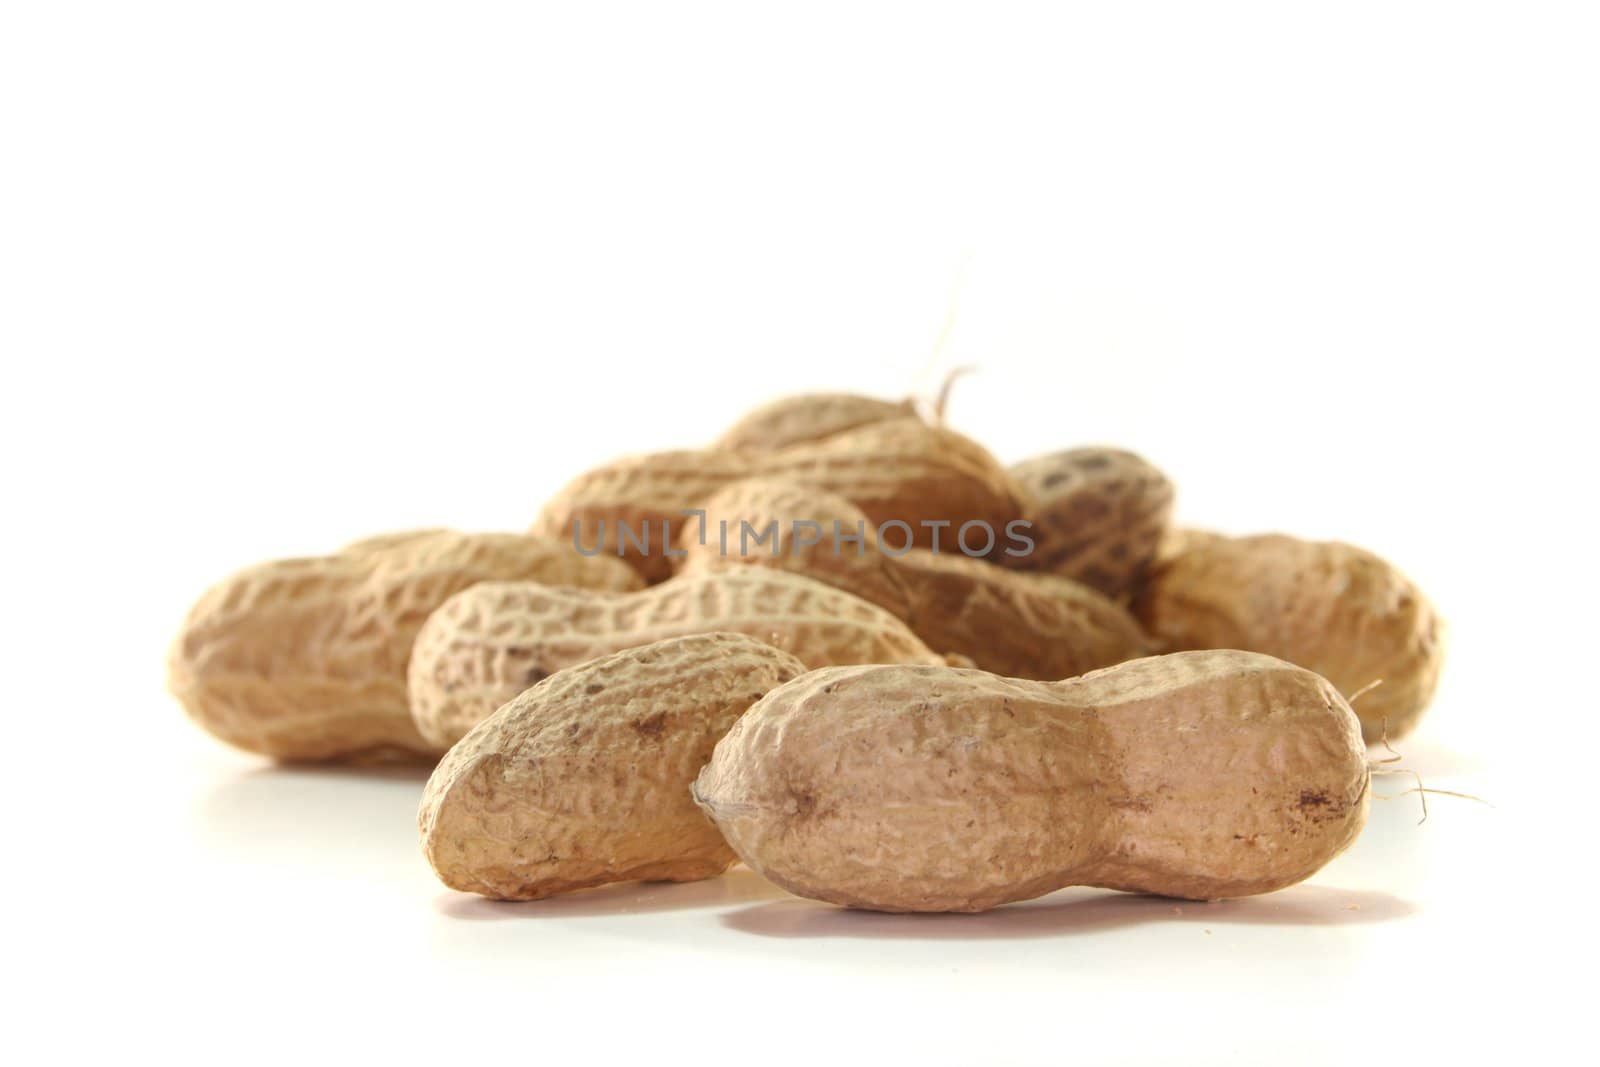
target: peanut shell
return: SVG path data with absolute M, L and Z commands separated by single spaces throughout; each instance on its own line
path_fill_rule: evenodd
M 424 740 L 412 724 L 406 693 L 406 668 L 415 634 L 426 617 L 452 594 L 486 579 L 527 579 L 621 591 L 642 585 L 635 573 L 615 559 L 582 557 L 568 545 L 514 533 L 471 534 L 434 530 L 385 535 L 359 542 L 331 556 L 280 560 L 247 568 L 207 591 L 191 610 L 169 654 L 169 687 L 193 719 L 215 736 L 238 747 L 286 760 L 366 758 L 442 752 Z
M 1054 680 L 1147 654 L 1152 650 L 1131 614 L 1108 598 L 1084 585 L 1050 575 L 1011 571 L 960 553 L 957 530 L 945 530 L 940 552 L 913 547 L 898 555 L 899 541 L 882 550 L 875 527 L 858 508 L 839 496 L 789 479 L 746 479 L 721 489 L 706 501 L 706 539 L 688 538 L 684 574 L 740 564 L 803 574 L 866 599 L 903 620 L 929 648 L 941 653 L 963 655 L 979 668 L 1008 676 Z M 749 531 L 764 532 L 770 528 L 777 532 L 760 545 L 753 544 Z M 852 544 L 836 532 L 861 538 Z M 803 531 L 796 523 L 814 524 Z
M 1036 548 L 1029 555 L 997 557 L 1004 565 L 1022 570 L 1047 572 L 1079 581 L 1115 599 L 1126 600 L 1140 583 L 1170 522 L 1175 489 L 1162 472 L 1133 452 L 1101 447 L 1086 447 L 1038 457 L 1012 466 L 1008 471 L 1030 500 L 1026 510 Z
M 695 796 L 745 863 L 791 893 L 848 906 L 884 911 L 978 911 L 1076 884 L 1202 900 L 1269 892 L 1309 877 L 1352 842 L 1366 821 L 1370 777 L 1355 715 L 1329 683 L 1305 669 L 1246 651 L 1210 651 L 1140 659 L 1058 683 L 1008 679 L 977 671 L 901 664 L 815 670 L 770 692 L 749 710 L 718 745 L 695 785 Z
M 439 747 L 451 745 L 508 700 L 556 671 L 612 652 L 679 636 L 716 631 L 741 632 L 792 653 L 809 667 L 846 663 L 883 662 L 943 663 L 896 617 L 863 600 L 801 575 L 741 568 L 685 576 L 635 593 L 617 594 L 552 588 L 525 582 L 484 583 L 450 598 L 420 629 L 412 658 L 409 679 L 412 714 L 422 736 Z
M 834 393 L 814 393 L 788 396 L 761 406 L 747 413 L 716 440 L 712 447 L 729 450 L 769 452 L 816 441 L 878 422 L 894 420 L 917 414 L 911 401 L 894 402 L 856 394 Z
M 616 653 L 559 671 L 503 706 L 452 748 L 428 781 L 418 818 L 424 854 L 441 880 L 452 888 L 505 900 L 531 900 L 612 882 L 638 880 L 692 881 L 720 874 L 735 856 L 691 800 L 690 785 L 720 737 L 757 698 L 805 670 L 794 657 L 741 634 L 714 633 L 678 637 Z
M 1354 705 L 1368 741 L 1399 737 L 1412 730 L 1432 699 L 1443 665 L 1443 623 L 1419 588 L 1390 564 L 1366 550 L 1338 542 L 1313 542 L 1278 534 L 1236 538 L 1191 534 L 1184 547 L 1154 570 L 1134 609 L 1150 633 L 1166 649 L 1239 648 L 1279 657 L 1319 673 L 1349 697 L 1375 682 L 1381 683 L 1358 698 Z
M 972 520 L 988 522 L 1000 538 L 1007 524 L 1022 517 L 1021 493 L 997 461 L 973 441 L 954 432 L 910 417 L 880 422 L 769 453 L 718 451 L 677 451 L 630 457 L 580 475 L 545 505 L 533 528 L 540 535 L 572 541 L 612 554 L 620 553 L 650 581 L 661 581 L 672 574 L 671 546 L 694 521 L 683 516 L 725 485 L 746 477 L 769 476 L 799 480 L 836 493 L 857 506 L 877 525 L 896 519 L 907 524 L 916 544 L 928 547 L 934 534 L 920 523 L 940 519 L 957 525 Z M 638 538 L 648 529 L 650 543 L 643 549 L 620 536 L 619 524 L 625 524 Z M 662 539 L 663 523 L 670 523 L 671 540 Z

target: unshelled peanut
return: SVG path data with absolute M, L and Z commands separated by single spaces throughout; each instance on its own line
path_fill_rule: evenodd
M 1174 487 L 1161 471 L 1134 453 L 1110 448 L 1088 447 L 1037 457 L 1012 466 L 1008 471 L 1029 499 L 1026 510 L 1036 548 L 1030 555 L 997 558 L 1005 565 L 1028 571 L 1042 571 L 1073 579 L 1125 602 L 1141 581 L 1170 522 L 1174 498 Z
M 690 785 L 720 739 L 749 706 L 774 687 L 803 673 L 804 667 L 795 657 L 740 634 L 714 633 L 674 638 L 622 651 L 557 672 L 500 708 L 453 747 L 428 781 L 418 817 L 424 854 L 442 881 L 453 888 L 498 899 L 529 900 L 612 882 L 638 880 L 690 881 L 720 874 L 736 857 L 691 799 Z
M 1170 526 L 1164 531 L 1150 564 L 1150 571 L 1160 568 L 1184 553 L 1205 544 L 1211 544 L 1226 539 L 1227 535 L 1204 529 L 1179 526 Z
M 1238 648 L 1280 657 L 1323 675 L 1348 697 L 1378 682 L 1354 702 L 1366 739 L 1396 738 L 1412 730 L 1432 699 L 1442 667 L 1444 648 L 1442 621 L 1420 589 L 1388 562 L 1365 550 L 1339 542 L 1313 542 L 1278 534 L 1236 538 L 1191 533 L 1154 569 L 1134 608 L 1152 636 L 1166 649 Z
M 741 564 L 800 573 L 867 599 L 900 618 L 935 652 L 962 654 L 982 669 L 1014 677 L 1056 680 L 1143 655 L 1152 650 L 1129 612 L 1093 589 L 1056 576 L 1007 570 L 962 554 L 958 531 L 947 529 L 939 551 L 884 544 L 863 512 L 841 496 L 787 479 L 746 479 L 719 490 L 705 502 L 705 537 L 686 536 L 684 574 Z
M 997 461 L 978 444 L 952 431 L 910 417 L 878 422 L 777 451 L 763 453 L 720 450 L 665 452 L 626 458 L 579 476 L 547 503 L 534 526 L 535 533 L 626 557 L 650 581 L 661 581 L 672 573 L 671 547 L 693 519 L 684 516 L 723 486 L 743 478 L 763 476 L 793 478 L 836 493 L 855 504 L 877 525 L 896 519 L 908 526 L 916 544 L 927 547 L 933 535 L 925 522 L 986 522 L 1000 537 L 1007 525 L 1021 518 L 1021 492 Z
M 695 796 L 742 860 L 769 880 L 800 896 L 881 911 L 977 911 L 1077 884 L 1203 900 L 1268 892 L 1307 878 L 1347 846 L 1363 827 L 1369 802 L 1369 769 L 1356 717 L 1338 692 L 1319 675 L 1270 657 L 1235 650 L 1148 657 L 1057 683 L 1008 679 L 977 671 L 925 666 L 864 666 L 816 670 L 771 691 L 736 722 L 696 781 Z
M 816 441 L 875 423 L 896 420 L 917 414 L 910 400 L 897 402 L 857 394 L 839 393 L 815 393 L 787 396 L 754 409 L 741 418 L 715 441 L 713 447 L 730 450 L 768 452 Z
M 441 747 L 451 745 L 507 701 L 554 672 L 615 651 L 678 636 L 717 631 L 745 633 L 791 653 L 809 667 L 861 663 L 944 663 L 898 619 L 872 603 L 812 579 L 789 573 L 740 568 L 683 576 L 636 593 L 618 594 L 551 588 L 531 582 L 482 583 L 447 600 L 420 629 L 412 656 L 409 677 L 412 713 L 423 738 Z
M 638 588 L 642 583 L 633 571 L 615 559 L 582 557 L 567 543 L 516 534 L 473 534 L 431 530 L 382 535 L 359 542 L 331 556 L 273 561 L 241 571 L 206 592 L 189 613 L 169 655 L 169 686 L 193 719 L 216 736 L 241 748 L 287 760 L 315 760 L 443 751 L 425 741 L 412 723 L 406 693 L 406 668 L 414 638 L 424 619 L 451 595 L 487 579 L 522 579 L 616 591 Z

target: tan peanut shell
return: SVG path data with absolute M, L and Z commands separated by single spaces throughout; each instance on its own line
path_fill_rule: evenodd
M 1185 547 L 1154 569 L 1135 610 L 1153 637 L 1167 649 L 1240 648 L 1279 657 L 1326 676 L 1343 694 L 1352 695 L 1374 682 L 1382 682 L 1355 702 L 1366 739 L 1395 738 L 1411 731 L 1431 700 L 1441 671 L 1444 648 L 1442 622 L 1421 590 L 1390 564 L 1366 550 L 1338 542 L 1313 542 L 1278 534 L 1245 537 L 1193 536 Z
M 838 495 L 787 479 L 746 479 L 723 488 L 706 500 L 705 538 L 687 537 L 684 574 L 741 564 L 800 573 L 869 600 L 899 618 L 933 651 L 964 655 L 981 669 L 1014 677 L 1056 680 L 1146 654 L 1152 650 L 1131 614 L 1095 590 L 1055 576 L 1011 571 L 961 554 L 956 530 L 945 530 L 940 553 L 914 547 L 898 554 L 899 543 L 881 547 L 875 528 L 860 510 Z M 752 540 L 770 530 L 772 534 L 759 546 Z
M 525 579 L 619 591 L 641 586 L 638 575 L 615 559 L 582 557 L 570 544 L 509 533 L 470 534 L 435 530 L 383 535 L 357 543 L 334 555 L 267 562 L 237 573 L 205 593 L 189 613 L 169 654 L 169 687 L 193 719 L 216 736 L 239 747 L 286 760 L 316 760 L 440 751 L 420 737 L 409 714 L 405 672 L 414 636 L 425 618 L 452 594 L 487 579 Z
M 996 557 L 1011 568 L 1052 573 L 1081 582 L 1124 602 L 1140 583 L 1171 520 L 1175 488 L 1161 471 L 1133 452 L 1101 447 L 1084 447 L 1038 457 L 1012 466 L 1008 471 L 1029 499 L 1027 514 L 1035 547 L 1028 555 Z
M 368 536 L 347 544 L 337 551 L 339 555 L 358 555 L 390 550 L 404 545 L 421 543 L 455 533 L 448 528 L 432 527 L 382 533 Z
M 899 419 L 917 414 L 911 401 L 895 402 L 857 394 L 835 393 L 815 393 L 788 396 L 763 405 L 747 413 L 716 440 L 713 447 L 732 450 L 769 452 L 818 440 L 875 423 Z
M 614 653 L 558 672 L 504 705 L 451 749 L 428 781 L 418 817 L 423 851 L 439 878 L 451 888 L 500 899 L 529 900 L 612 882 L 638 880 L 690 881 L 720 874 L 735 856 L 692 800 L 689 786 L 719 740 L 753 701 L 805 670 L 796 658 L 741 634 L 713 633 L 674 638 Z
M 740 568 L 683 576 L 636 593 L 614 594 L 550 588 L 534 583 L 501 582 L 480 584 L 447 600 L 419 631 L 411 662 L 409 680 L 412 713 L 421 735 L 440 747 L 453 744 L 505 702 L 556 671 L 612 652 L 677 636 L 716 631 L 745 633 L 791 653 L 808 666 L 876 662 L 943 663 L 898 619 L 869 602 L 800 575 Z
M 535 533 L 572 542 L 576 523 L 584 547 L 616 554 L 619 547 L 648 580 L 659 581 L 670 575 L 673 563 L 662 537 L 662 522 L 670 523 L 673 542 L 692 521 L 681 513 L 697 507 L 723 486 L 743 478 L 763 476 L 797 479 L 836 493 L 855 504 L 877 525 L 893 519 L 909 524 L 916 543 L 927 547 L 932 533 L 920 525 L 924 520 L 987 521 L 1000 538 L 1007 524 L 1022 517 L 1020 492 L 998 462 L 978 444 L 952 431 L 910 417 L 876 423 L 767 454 L 712 450 L 656 453 L 620 460 L 577 477 L 546 504 L 535 524 Z M 639 534 L 648 528 L 651 541 L 644 552 L 619 536 L 619 522 Z
M 1162 535 L 1150 565 L 1152 570 L 1165 566 L 1183 553 L 1206 544 L 1213 544 L 1227 539 L 1227 535 L 1207 530 L 1187 527 L 1171 526 Z
M 978 911 L 1076 884 L 1202 900 L 1269 892 L 1307 878 L 1347 846 L 1364 825 L 1369 801 L 1369 771 L 1356 717 L 1331 684 L 1305 669 L 1245 651 L 1210 651 L 1146 658 L 1057 683 L 1007 679 L 977 671 L 921 666 L 846 667 L 811 672 L 770 692 L 744 715 L 719 745 L 695 784 L 695 796 L 744 863 L 798 896 L 884 911 Z

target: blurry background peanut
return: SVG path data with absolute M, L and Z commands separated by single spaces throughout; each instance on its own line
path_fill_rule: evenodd
M 1112 448 L 1084 447 L 1037 457 L 1009 467 L 1009 473 L 1027 496 L 1026 513 L 1036 547 L 1030 555 L 997 557 L 1007 566 L 1030 571 L 1041 571 L 1068 577 L 1125 602 L 1138 587 L 1170 522 L 1175 488 L 1162 472 L 1135 453 Z
M 901 619 L 935 652 L 963 654 L 980 668 L 1016 677 L 1057 680 L 1148 653 L 1150 647 L 1129 612 L 1087 586 L 1049 575 L 1010 571 L 961 553 L 959 529 L 943 529 L 939 553 L 918 547 L 899 552 L 905 538 L 897 538 L 883 551 L 876 528 L 859 509 L 839 495 L 788 479 L 766 478 L 737 481 L 707 499 L 704 540 L 695 529 L 685 530 L 686 574 L 741 564 L 803 574 L 869 600 Z M 972 543 L 981 547 L 984 535 L 977 534 Z
M 1365 549 L 1337 542 L 1313 542 L 1279 534 L 1235 538 L 1191 532 L 1173 542 L 1137 601 L 1136 612 L 1148 631 L 1166 649 L 1239 648 L 1279 657 L 1325 675 L 1346 697 L 1380 682 L 1354 702 L 1367 740 L 1400 737 L 1413 728 L 1429 704 L 1438 681 L 1444 655 L 1443 624 L 1423 592 L 1393 566 Z
M 998 531 L 1022 515 L 1022 493 L 996 459 L 969 438 L 911 416 L 877 422 L 772 452 L 688 451 L 655 453 L 621 459 L 578 476 L 545 505 L 534 526 L 535 533 L 572 542 L 576 530 L 586 548 L 601 546 L 609 554 L 622 553 L 649 581 L 661 581 L 673 572 L 668 548 L 693 521 L 681 512 L 698 507 L 719 488 L 743 478 L 761 476 L 792 478 L 835 492 L 861 509 L 874 522 L 900 521 L 909 524 L 917 545 L 932 544 L 923 520 L 951 522 L 984 521 Z M 650 534 L 647 548 L 622 537 L 622 528 Z M 663 524 L 670 524 L 672 543 L 663 538 Z
M 811 393 L 784 397 L 754 409 L 738 420 L 714 442 L 712 447 L 740 451 L 769 452 L 816 441 L 878 422 L 890 421 L 916 415 L 915 407 L 910 400 L 895 402 L 851 393 Z
M 169 654 L 169 687 L 193 719 L 223 741 L 281 759 L 318 760 L 401 752 L 433 754 L 443 750 L 425 741 L 412 725 L 406 693 L 406 669 L 415 635 L 427 616 L 454 593 L 487 579 L 525 579 L 618 592 L 642 585 L 635 572 L 613 558 L 580 556 L 569 544 L 509 533 L 465 534 L 443 529 L 382 535 L 360 541 L 331 556 L 272 561 L 239 572 L 206 592 L 190 611 Z

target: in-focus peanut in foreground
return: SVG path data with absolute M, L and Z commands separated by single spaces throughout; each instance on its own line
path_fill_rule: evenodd
M 1193 532 L 1176 541 L 1155 567 L 1135 611 L 1154 638 L 1166 649 L 1237 648 L 1279 657 L 1324 675 L 1345 695 L 1352 695 L 1375 682 L 1382 683 L 1359 697 L 1354 706 L 1368 741 L 1400 737 L 1416 725 L 1432 698 L 1442 667 L 1444 647 L 1442 622 L 1420 589 L 1390 564 L 1368 551 L 1339 542 L 1313 542 L 1278 534 L 1234 538 Z
M 428 530 L 371 537 L 330 556 L 274 561 L 243 570 L 206 592 L 190 612 L 169 654 L 169 686 L 193 719 L 220 739 L 248 750 L 287 760 L 318 760 L 444 751 L 419 735 L 410 716 L 406 690 L 406 669 L 415 635 L 426 617 L 452 594 L 487 579 L 523 579 L 617 591 L 640 587 L 638 575 L 615 559 L 581 557 L 570 544 L 515 534 L 467 534 L 446 530 Z
M 1129 612 L 1095 590 L 1057 576 L 1010 571 L 961 553 L 957 530 L 945 530 L 940 552 L 894 544 L 884 551 L 875 527 L 858 508 L 840 496 L 790 479 L 746 479 L 723 488 L 706 501 L 706 538 L 687 537 L 684 574 L 741 564 L 802 574 L 869 600 L 901 619 L 934 652 L 964 656 L 981 669 L 1013 677 L 1056 680 L 1146 654 L 1152 649 Z M 770 529 L 774 534 L 758 546 L 750 537 Z M 835 535 L 859 532 L 859 539 L 850 543 Z
M 817 670 L 775 689 L 747 712 L 721 742 L 695 784 L 696 797 L 742 860 L 768 879 L 799 896 L 880 911 L 978 911 L 1077 884 L 1203 900 L 1266 893 L 1312 875 L 1354 840 L 1364 824 L 1369 802 L 1369 771 L 1358 722 L 1339 692 L 1315 673 L 1263 655 L 1214 650 L 1141 659 L 1055 684 L 1003 678 L 977 671 L 921 666 L 863 666 Z
M 690 881 L 718 875 L 734 861 L 733 852 L 693 803 L 689 787 L 716 743 L 740 715 L 766 692 L 804 672 L 803 664 L 790 655 L 742 635 L 721 633 L 676 638 L 609 655 L 557 673 L 505 705 L 452 748 L 428 782 L 419 815 L 423 852 L 441 880 L 453 888 L 499 899 L 529 900 L 612 882 L 638 880 Z
M 743 633 L 788 651 L 809 667 L 856 663 L 943 663 L 897 617 L 857 597 L 799 575 L 743 568 L 684 576 L 638 592 L 622 594 L 551 588 L 534 583 L 484 582 L 449 599 L 418 632 L 409 672 L 411 708 L 418 731 L 431 743 L 447 748 L 511 698 L 558 670 L 626 648 L 689 634 L 723 631 Z

